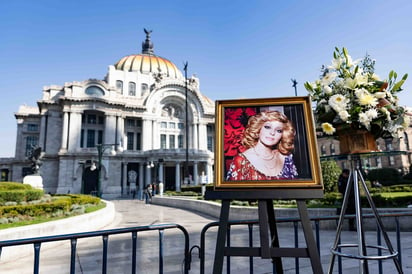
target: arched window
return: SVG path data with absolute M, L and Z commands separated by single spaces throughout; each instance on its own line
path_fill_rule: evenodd
M 141 86 L 141 94 L 144 95 L 147 93 L 149 89 L 148 84 L 144 83 L 142 83 Z
M 104 90 L 97 86 L 90 86 L 86 88 L 85 93 L 89 95 L 96 96 L 103 96 L 104 94 Z
M 136 94 L 136 84 L 133 82 L 129 82 L 129 96 L 135 96 Z

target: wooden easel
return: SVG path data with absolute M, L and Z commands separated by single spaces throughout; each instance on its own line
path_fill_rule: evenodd
M 226 256 L 260 257 L 264 259 L 272 259 L 276 269 L 276 273 L 283 274 L 282 257 L 303 257 L 310 258 L 313 273 L 323 273 L 319 255 L 307 211 L 305 200 L 309 198 L 323 198 L 323 191 L 318 189 L 310 190 L 300 190 L 281 189 L 279 190 L 222 191 L 207 191 L 205 195 L 205 199 L 210 200 L 222 200 L 214 263 L 213 274 L 222 274 L 224 258 Z M 260 231 L 260 247 L 226 247 L 226 241 L 229 218 L 230 201 L 235 199 L 240 200 L 258 200 L 258 212 Z M 306 248 L 280 247 L 273 204 L 273 199 L 296 199 L 304 235 L 306 242 Z

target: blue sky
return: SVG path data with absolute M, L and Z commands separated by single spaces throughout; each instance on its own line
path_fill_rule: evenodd
M 15 113 L 22 104 L 35 106 L 42 95 L 43 86 L 62 85 L 66 82 L 86 80 L 90 78 L 104 79 L 109 65 L 116 63 L 122 56 L 141 53 L 141 43 L 145 38 L 143 27 L 153 31 L 152 38 L 155 53 L 170 60 L 183 70 L 183 62 L 188 62 L 188 74 L 199 76 L 201 92 L 213 100 L 226 99 L 294 96 L 291 78 L 298 80 L 298 96 L 308 95 L 302 83 L 319 78 L 321 64 L 330 64 L 335 46 L 348 48 L 350 54 L 354 59 L 361 58 L 367 53 L 376 60 L 376 73 L 385 79 L 392 68 L 401 76 L 406 73 L 411 73 L 412 55 L 412 1 L 354 1 L 214 1 L 141 1 L 135 0 L 113 1 L 44 0 L 32 1 L 1 1 L 0 56 L 0 89 L 1 95 L 0 120 L 1 124 L 0 145 L 0 157 L 14 157 L 16 130 Z M 412 74 L 400 95 L 401 105 L 412 106 Z

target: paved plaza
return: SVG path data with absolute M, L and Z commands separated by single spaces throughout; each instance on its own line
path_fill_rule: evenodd
M 111 201 L 115 204 L 116 214 L 115 221 L 103 229 L 105 229 L 176 223 L 181 225 L 188 231 L 190 238 L 190 247 L 200 245 L 200 233 L 206 224 L 216 221 L 216 218 L 205 215 L 174 208 L 155 205 L 147 205 L 143 201 L 123 199 Z M 80 239 L 77 244 L 76 273 L 101 273 L 102 238 Z M 130 235 L 116 235 L 109 238 L 108 273 L 131 273 L 131 246 Z M 151 231 L 138 233 L 138 248 L 137 261 L 139 273 L 158 273 L 158 231 Z M 40 273 L 69 273 L 70 259 L 70 247 L 68 243 L 63 243 L 57 247 L 48 248 L 47 243 L 42 245 Z M 179 230 L 167 230 L 164 234 L 164 273 L 182 273 L 183 265 L 183 236 Z M 4 274 L 13 273 L 20 274 L 33 273 L 33 258 L 29 256 L 7 263 L 0 263 L 0 273 Z M 320 234 L 321 242 L 320 247 L 321 261 L 326 274 L 331 256 L 330 249 L 334 241 L 336 232 L 332 230 L 323 230 Z M 404 273 L 412 273 L 412 232 L 402 232 L 402 262 Z M 211 228 L 206 234 L 205 273 L 212 273 L 214 253 L 216 241 L 217 228 Z M 232 228 L 231 241 L 231 246 L 248 246 L 247 228 Z M 244 257 L 232 257 L 230 269 L 233 274 L 249 273 L 249 259 Z M 278 231 L 281 247 L 292 247 L 294 243 L 293 231 L 291 227 L 278 226 Z M 254 273 L 273 273 L 271 261 L 258 258 L 253 258 Z M 355 259 L 347 259 L 342 259 L 343 273 L 359 273 L 359 261 Z M 282 258 L 284 273 L 296 273 L 296 262 L 294 258 Z M 193 254 L 190 273 L 199 273 L 200 265 L 197 249 L 193 247 Z M 299 260 L 299 273 L 312 273 L 309 260 L 305 258 Z M 396 269 L 392 260 L 384 260 L 383 265 L 383 273 L 397 273 Z M 356 241 L 356 232 L 342 231 L 342 241 Z M 370 273 L 378 273 L 378 261 L 370 261 L 368 265 Z M 253 237 L 255 246 L 259 245 L 259 235 L 255 227 Z M 392 243 L 396 250 L 395 236 L 393 232 L 388 232 Z M 299 242 L 300 248 L 305 246 L 303 236 L 300 236 Z M 367 241 L 376 237 L 374 233 L 367 234 Z M 338 265 L 336 261 L 333 273 L 338 273 Z M 226 273 L 226 262 L 223 271 Z

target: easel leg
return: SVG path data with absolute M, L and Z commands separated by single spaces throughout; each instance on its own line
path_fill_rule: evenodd
M 273 200 L 259 200 L 258 203 L 259 216 L 260 238 L 262 254 L 262 258 L 272 258 L 274 265 L 275 263 L 276 273 L 279 274 L 283 274 L 283 268 L 282 261 L 280 257 L 274 257 L 276 258 L 271 257 L 270 247 L 279 247 L 279 240 L 277 231 L 276 222 L 273 206 Z M 270 241 L 268 236 L 269 231 L 271 236 Z
M 230 206 L 230 200 L 222 200 L 221 212 L 220 216 L 218 232 L 217 237 L 215 257 L 214 259 L 213 274 L 221 274 L 223 269 L 224 256 L 224 252 L 226 244 L 226 239 L 228 227 L 229 212 Z
M 310 259 L 312 267 L 313 273 L 322 274 L 323 272 L 319 254 L 317 248 L 316 242 L 314 238 L 312 228 L 310 224 L 310 220 L 307 211 L 305 200 L 297 200 L 297 203 L 300 216 L 303 230 Z

